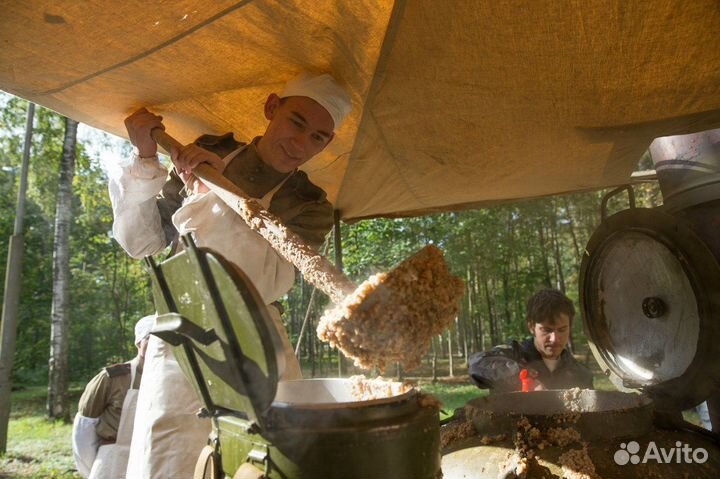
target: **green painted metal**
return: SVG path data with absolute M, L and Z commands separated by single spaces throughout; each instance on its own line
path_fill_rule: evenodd
M 220 453 L 223 472 L 229 477 L 245 462 L 253 462 L 251 451 L 266 451 L 266 460 L 269 479 L 293 478 L 298 479 L 322 478 L 327 479 L 435 479 L 440 469 L 439 424 L 436 409 L 419 407 L 413 397 L 417 407 L 409 414 L 387 419 L 364 420 L 364 411 L 356 411 L 353 418 L 346 416 L 341 423 L 331 414 L 321 414 L 324 422 L 314 422 L 319 414 L 307 416 L 305 421 L 298 419 L 306 414 L 300 407 L 282 411 L 272 407 L 274 418 L 283 424 L 264 432 L 250 433 L 248 421 L 229 416 L 218 418 Z M 293 424 L 284 423 L 287 418 L 279 418 L 286 414 L 293 416 Z M 256 467 L 265 470 L 266 463 L 256 463 Z
M 278 377 L 270 320 L 256 292 L 242 272 L 218 255 L 195 248 L 189 237 L 185 237 L 186 250 L 158 265 L 149 260 L 153 279 L 153 291 L 159 316 L 157 323 L 158 335 L 172 344 L 172 335 L 178 336 L 173 350 L 179 363 L 210 415 L 215 415 L 220 410 L 239 411 L 262 426 L 263 417 L 275 395 Z M 218 339 L 207 345 L 173 330 L 177 317 L 167 313 L 175 313 L 204 330 L 214 332 Z
M 438 408 L 420 405 L 420 393 L 415 390 L 390 398 L 357 402 L 350 395 L 351 382 L 345 379 L 301 380 L 278 384 L 276 355 L 280 350 L 278 339 L 259 297 L 246 277 L 218 254 L 196 247 L 189 237 L 184 237 L 185 251 L 159 264 L 148 259 L 159 317 L 154 333 L 172 345 L 178 361 L 213 420 L 213 430 L 209 442 L 215 447 L 224 477 L 232 478 L 239 467 L 248 462 L 255 465 L 269 479 L 300 479 L 313 478 L 340 479 L 434 479 L 441 476 Z

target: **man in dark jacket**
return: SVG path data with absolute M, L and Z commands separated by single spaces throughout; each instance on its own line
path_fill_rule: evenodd
M 520 342 L 513 340 L 509 345 L 497 346 L 490 350 L 473 354 L 470 358 L 469 374 L 479 388 L 488 388 L 496 392 L 508 392 L 521 390 L 520 374 L 522 370 L 526 370 L 531 390 L 582 388 L 592 388 L 592 373 L 584 366 L 577 362 L 567 349 L 572 323 L 575 313 L 572 302 L 558 290 L 544 289 L 528 299 L 526 325 L 532 337 Z

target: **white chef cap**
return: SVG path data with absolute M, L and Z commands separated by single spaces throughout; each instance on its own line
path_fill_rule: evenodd
M 134 331 L 135 337 L 135 345 L 139 345 L 139 343 L 149 335 L 155 323 L 156 316 L 155 314 L 149 315 L 142 318 L 136 323 Z
M 351 109 L 351 100 L 347 91 L 337 83 L 333 77 L 328 74 L 314 75 L 304 72 L 288 82 L 283 90 L 279 95 L 280 99 L 292 96 L 301 96 L 308 97 L 314 100 L 326 109 L 333 119 L 334 125 L 336 131 Z

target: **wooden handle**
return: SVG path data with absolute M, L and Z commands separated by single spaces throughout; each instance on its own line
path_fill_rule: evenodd
M 161 128 L 156 128 L 151 131 L 151 135 L 157 144 L 170 154 L 173 149 L 179 150 L 185 146 L 168 134 Z
M 239 199 L 252 200 L 247 194 L 236 185 L 223 176 L 220 172 L 204 163 L 201 163 L 193 169 L 193 175 L 201 180 L 213 191 L 217 193 L 216 189 L 220 189 L 229 194 L 231 199 Z M 169 153 L 173 150 L 179 150 L 185 146 L 160 128 L 152 129 L 151 135 L 154 140 L 165 150 Z
M 324 257 L 311 247 L 298 235 L 286 227 L 278 217 L 266 210 L 217 170 L 203 163 L 193 169 L 193 174 L 218 196 L 245 221 L 252 230 L 258 233 L 285 259 L 291 263 L 298 269 L 305 279 L 329 296 L 334 303 L 339 303 L 346 296 L 356 290 L 356 285 Z M 152 134 L 153 139 L 168 152 L 182 148 L 182 144 L 161 129 L 153 129 Z

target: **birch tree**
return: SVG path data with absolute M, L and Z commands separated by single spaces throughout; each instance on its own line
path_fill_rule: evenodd
M 69 319 L 70 255 L 69 243 L 72 220 L 72 184 L 74 178 L 78 122 L 65 117 L 65 133 L 59 173 L 56 207 L 53 258 L 53 296 L 51 308 L 51 327 L 48 392 L 48 417 L 69 421 L 70 417 L 67 398 L 68 382 Z

